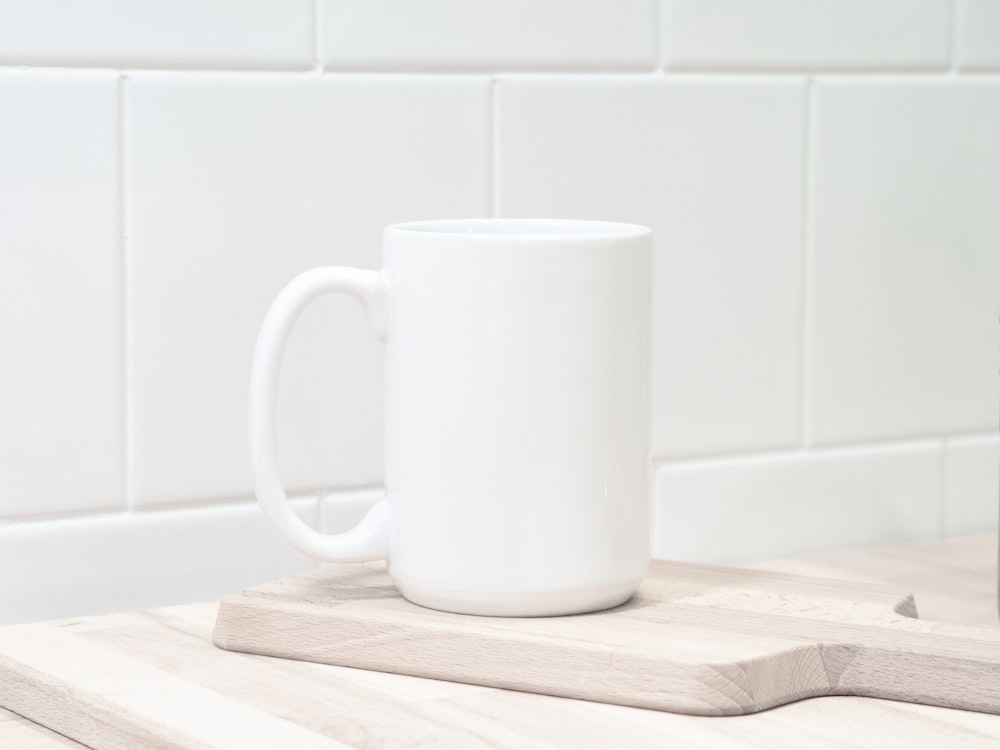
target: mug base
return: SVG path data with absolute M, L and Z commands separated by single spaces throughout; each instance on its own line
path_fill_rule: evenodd
M 500 617 L 542 617 L 581 614 L 609 609 L 627 602 L 638 589 L 641 579 L 590 588 L 511 593 L 437 588 L 394 578 L 396 586 L 405 599 L 417 605 L 436 610 L 458 614 Z

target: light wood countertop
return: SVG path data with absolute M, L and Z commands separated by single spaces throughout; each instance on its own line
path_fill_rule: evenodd
M 71 622 L 77 638 L 82 634 L 87 647 L 67 654 L 85 669 L 113 669 L 114 656 L 128 657 L 129 668 L 147 670 L 151 681 L 168 676 L 171 691 L 189 687 L 223 712 L 177 718 L 178 723 L 211 725 L 216 731 L 227 709 L 239 714 L 234 698 L 283 719 L 295 719 L 327 742 L 316 746 L 465 748 L 486 747 L 716 748 L 737 747 L 782 748 L 882 748 L 900 745 L 931 748 L 1000 748 L 1000 716 L 864 698 L 844 697 L 810 699 L 749 716 L 713 718 L 686 716 L 381 673 L 231 653 L 215 648 L 210 640 L 217 604 L 194 604 L 145 612 L 84 618 Z M 805 575 L 895 583 L 913 591 L 922 618 L 985 627 L 997 627 L 997 539 L 994 535 L 878 548 L 790 560 L 773 560 L 746 566 Z M 0 708 L 0 748 L 37 749 L 84 747 Z M 233 726 L 234 747 L 249 727 Z

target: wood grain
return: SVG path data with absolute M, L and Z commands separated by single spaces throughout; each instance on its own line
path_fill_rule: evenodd
M 332 566 L 242 592 L 223 599 L 214 635 L 216 645 L 230 650 L 696 715 L 733 715 L 751 713 L 800 699 L 828 695 L 860 695 L 1000 714 L 1000 632 L 919 621 L 909 593 L 885 585 L 801 577 L 760 571 L 656 561 L 638 595 L 628 604 L 602 613 L 554 618 L 485 618 L 438 612 L 410 604 L 395 591 L 382 563 Z
M 344 746 L 296 724 L 249 708 L 240 702 L 129 657 L 116 650 L 78 638 L 72 631 L 76 624 L 69 622 L 49 628 L 42 639 L 31 625 L 5 628 L 0 647 L 0 694 L 8 708 L 92 747 L 128 750 L 135 748 L 185 748 L 207 746 L 215 748 L 288 747 L 331 750 Z M 175 706 L 198 706 L 198 710 L 179 717 Z M 67 711 L 67 691 L 71 699 L 72 711 Z
M 929 620 L 991 628 L 997 628 L 1000 623 L 998 616 L 998 536 L 990 535 L 894 545 L 803 557 L 779 559 L 756 562 L 749 567 L 800 575 L 859 580 L 875 580 L 909 589 L 919 604 L 921 618 Z
M 143 668 L 126 672 L 93 694 L 115 703 L 116 693 L 141 692 L 162 675 L 201 687 L 197 692 L 177 691 L 164 695 L 159 714 L 178 730 L 155 739 L 154 747 L 216 747 L 214 740 L 190 738 L 193 728 L 212 719 L 211 707 L 191 698 L 208 691 L 240 703 L 246 710 L 279 718 L 335 742 L 355 748 L 529 748 L 705 748 L 800 749 L 804 747 L 880 749 L 900 746 L 931 749 L 995 750 L 1000 744 L 1000 716 L 868 698 L 838 697 L 799 701 L 770 711 L 721 719 L 663 712 L 230 652 L 214 647 L 210 640 L 219 605 L 213 603 L 22 626 L 21 636 L 44 648 L 52 635 L 68 638 L 70 647 L 96 645 Z M 906 587 L 933 594 L 940 610 L 961 618 L 983 608 L 967 599 L 971 590 L 988 599 L 979 624 L 995 624 L 996 536 L 977 539 L 853 552 L 801 562 L 822 575 L 894 580 Z M 47 703 L 22 705 L 22 715 L 40 722 L 49 711 L 72 717 L 89 710 L 78 702 L 58 659 L 47 676 Z M 66 739 L 21 719 L 5 722 L 0 714 L 0 748 L 65 749 Z M 90 734 L 87 745 L 98 750 L 123 745 L 115 723 Z M 0 705 L 9 706 L 20 686 L 5 675 L 5 687 L 0 689 Z M 0 628 L 0 650 L 17 661 L 18 648 L 6 648 L 8 629 Z M 86 658 L 87 668 L 99 674 L 110 668 Z M 247 748 L 268 746 L 248 737 Z M 788 560 L 774 562 L 778 567 L 796 564 Z M 276 747 L 295 747 L 290 741 Z
M 41 726 L 25 718 L 0 707 L 0 748 L 15 750 L 65 750 L 69 748 L 81 750 L 84 746 L 68 738 Z

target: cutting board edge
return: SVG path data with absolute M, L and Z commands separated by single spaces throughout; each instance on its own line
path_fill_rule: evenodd
M 280 602 L 267 602 L 237 593 L 223 598 L 211 639 L 218 648 L 249 655 L 309 662 L 338 667 L 368 670 L 530 693 L 696 716 L 735 716 L 751 714 L 804 699 L 834 695 L 823 646 L 811 643 L 792 643 L 782 652 L 728 661 L 681 664 L 669 661 L 660 673 L 651 674 L 648 667 L 629 655 L 598 654 L 616 664 L 619 679 L 609 692 L 594 690 L 588 680 L 577 687 L 560 679 L 573 675 L 557 675 L 553 681 L 550 661 L 540 659 L 545 671 L 533 670 L 533 664 L 521 662 L 516 676 L 505 678 L 491 673 L 471 679 L 459 670 L 449 669 L 446 660 L 413 661 L 403 665 L 380 664 L 372 657 L 354 657 L 341 646 L 325 651 L 322 646 L 302 650 L 274 647 L 268 625 L 278 625 L 286 613 Z M 786 657 L 801 665 L 804 659 L 812 668 L 798 670 L 800 684 L 784 686 L 779 698 L 766 685 L 787 676 Z M 488 639 L 472 637 L 482 649 L 489 649 Z M 333 629 L 338 621 L 335 617 L 326 624 Z M 665 674 L 674 685 L 661 684 Z

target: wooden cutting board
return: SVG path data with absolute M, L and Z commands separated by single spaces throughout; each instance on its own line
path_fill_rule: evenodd
M 217 647 L 237 651 L 696 715 L 744 715 L 808 697 L 835 695 L 867 696 L 1000 714 L 1000 631 L 919 621 L 911 594 L 894 587 L 733 568 L 655 561 L 639 594 L 623 606 L 600 613 L 552 618 L 490 618 L 443 613 L 412 605 L 396 592 L 382 563 L 338 565 L 242 591 L 222 600 L 213 636 Z

